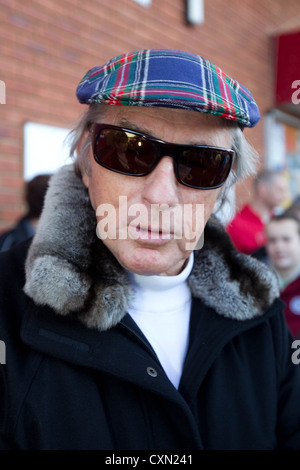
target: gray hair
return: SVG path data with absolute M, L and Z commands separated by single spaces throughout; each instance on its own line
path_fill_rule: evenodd
M 233 140 L 232 148 L 235 152 L 235 159 L 232 170 L 227 180 L 223 186 L 219 195 L 218 211 L 221 209 L 228 198 L 229 189 L 238 181 L 256 173 L 259 160 L 259 155 L 246 139 L 241 129 L 236 123 L 224 119 L 224 123 L 232 130 Z M 85 112 L 73 130 L 69 134 L 68 138 L 70 145 L 70 155 L 74 162 L 75 172 L 79 177 L 84 172 L 91 175 L 91 164 L 89 156 L 89 152 L 91 144 L 91 138 L 89 130 L 91 124 L 99 120 L 99 117 L 105 113 L 104 105 L 98 104 L 91 104 L 86 114 Z M 77 149 L 80 142 L 80 150 L 77 155 Z

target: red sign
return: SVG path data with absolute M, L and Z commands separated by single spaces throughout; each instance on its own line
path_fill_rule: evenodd
M 300 104 L 300 32 L 295 32 L 291 33 L 283 34 L 275 38 L 276 82 L 275 98 L 277 105 L 283 104 L 298 105 Z

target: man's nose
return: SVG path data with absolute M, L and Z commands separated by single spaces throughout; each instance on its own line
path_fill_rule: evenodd
M 169 206 L 173 206 L 179 203 L 178 193 L 180 188 L 175 175 L 173 158 L 165 155 L 159 162 L 152 172 L 145 177 L 145 183 L 142 196 L 145 200 L 151 204 L 168 204 Z

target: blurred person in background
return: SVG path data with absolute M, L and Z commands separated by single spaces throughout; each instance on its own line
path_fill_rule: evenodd
M 297 195 L 293 200 L 292 202 L 287 208 L 284 212 L 294 214 L 300 221 L 300 195 Z
M 280 292 L 280 296 L 286 305 L 284 312 L 288 327 L 295 338 L 300 338 L 300 219 L 295 215 L 287 211 L 282 214 L 273 217 L 266 226 L 266 235 L 267 239 L 266 248 L 270 265 L 274 267 L 279 280 Z
M 300 196 L 296 196 L 287 208 L 282 212 L 279 213 L 284 214 L 284 216 L 292 215 L 292 217 L 296 217 L 299 221 L 300 219 Z M 265 263 L 266 264 L 270 264 L 270 260 L 266 249 L 266 244 L 251 253 L 251 256 Z
M 77 86 L 77 99 L 87 108 L 70 137 L 74 165 L 63 166 L 51 179 L 35 237 L 0 255 L 0 338 L 6 345 L 7 364 L 0 369 L 0 448 L 21 449 L 185 450 L 218 449 L 300 449 L 300 369 L 291 360 L 291 335 L 285 322 L 276 277 L 266 265 L 236 250 L 224 228 L 214 215 L 215 207 L 225 201 L 230 187 L 253 172 L 259 156 L 246 140 L 242 129 L 255 126 L 260 117 L 257 105 L 249 90 L 224 73 L 220 68 L 198 55 L 185 51 L 153 49 L 122 54 L 88 71 Z M 105 158 L 114 147 L 113 138 L 120 134 L 128 138 L 128 149 L 123 151 L 132 165 L 125 166 L 123 158 L 117 156 L 109 162 Z M 101 230 L 111 221 L 117 225 L 112 232 Z M 184 211 L 184 219 L 173 216 L 178 208 Z M 162 223 L 168 215 L 173 224 Z M 188 229 L 192 224 L 195 229 L 193 237 Z M 204 232 L 204 244 L 197 245 Z
M 26 213 L 16 224 L 13 228 L 6 231 L 0 234 L 0 252 L 6 251 L 16 244 L 33 236 L 35 233 L 38 221 L 42 211 L 46 192 L 48 188 L 49 181 L 51 174 L 41 174 L 36 176 L 25 184 L 25 191 L 24 198 L 26 206 Z
M 226 229 L 232 240 L 236 248 L 242 253 L 249 254 L 256 252 L 256 257 L 261 258 L 265 258 L 265 250 L 264 246 L 266 242 L 265 229 L 266 224 L 274 213 L 274 210 L 280 206 L 288 197 L 288 187 L 285 175 L 281 172 L 269 170 L 263 170 L 254 178 L 253 185 L 253 197 L 251 201 L 243 206 L 235 215 L 231 221 L 227 224 Z

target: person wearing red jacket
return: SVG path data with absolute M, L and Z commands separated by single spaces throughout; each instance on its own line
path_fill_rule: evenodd
M 251 254 L 265 245 L 266 241 L 265 230 L 265 225 L 273 214 L 274 209 L 279 206 L 287 197 L 287 183 L 286 178 L 283 173 L 267 169 L 260 172 L 254 179 L 253 198 L 251 202 L 245 205 L 237 212 L 232 220 L 228 224 L 226 229 L 238 251 L 247 254 Z

